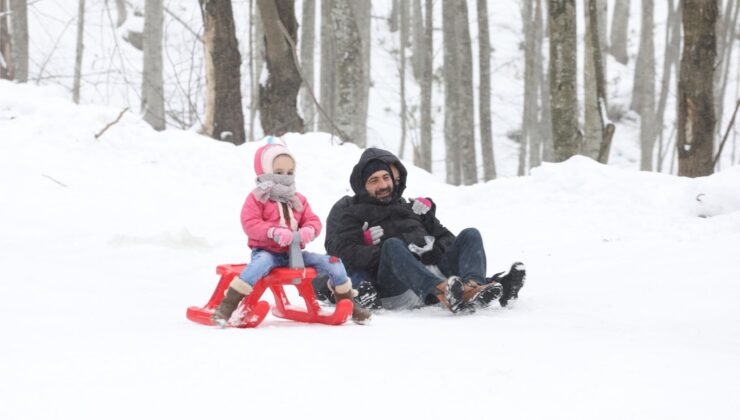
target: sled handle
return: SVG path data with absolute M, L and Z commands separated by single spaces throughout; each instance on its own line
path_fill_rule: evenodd
M 304 261 L 302 256 L 302 252 L 300 246 L 300 236 L 298 232 L 293 232 L 293 240 L 290 245 L 289 250 L 289 268 L 305 268 Z

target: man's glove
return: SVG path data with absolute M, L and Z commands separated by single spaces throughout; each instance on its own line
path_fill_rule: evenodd
M 431 209 L 432 205 L 431 201 L 429 199 L 422 197 L 418 197 L 413 201 L 412 210 L 415 214 L 419 215 L 423 215 L 427 213 Z
M 376 245 L 379 243 L 381 238 L 384 234 L 383 227 L 379 226 L 368 227 L 368 222 L 364 222 L 363 227 L 362 225 L 364 243 L 369 246 Z
M 424 236 L 425 244 L 422 248 L 413 243 L 408 245 L 408 249 L 415 254 L 421 258 L 424 254 L 432 250 L 435 240 L 434 236 L 430 236 L 426 235 L 428 236 Z
M 279 227 L 271 228 L 268 232 L 268 236 L 276 242 L 280 247 L 285 247 L 291 244 L 293 240 L 293 233 L 290 229 Z

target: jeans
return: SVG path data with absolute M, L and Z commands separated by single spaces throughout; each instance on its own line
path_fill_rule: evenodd
M 437 292 L 436 286 L 444 281 L 427 269 L 408 248 L 406 243 L 397 238 L 390 238 L 382 244 L 377 283 L 378 292 L 384 307 L 395 306 L 393 307 L 408 306 L 411 302 L 408 291 L 412 292 L 419 298 L 418 302 L 424 302 L 429 295 L 436 296 Z M 462 231 L 456 238 L 452 245 L 440 258 L 437 265 L 440 271 L 446 276 L 458 275 L 464 281 L 473 280 L 480 284 L 485 283 L 486 260 L 481 237 L 477 229 L 469 228 Z
M 253 249 L 251 257 L 251 261 L 241 273 L 239 278 L 252 286 L 260 279 L 266 275 L 274 268 L 288 266 L 289 258 L 289 253 L 274 253 L 261 249 Z M 315 268 L 317 276 L 328 276 L 330 284 L 334 287 L 346 283 L 348 279 L 344 266 L 340 259 L 326 255 L 303 251 L 302 254 L 305 266 Z

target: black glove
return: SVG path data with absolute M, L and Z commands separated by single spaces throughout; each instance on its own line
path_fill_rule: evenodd
M 430 250 L 424 253 L 420 257 L 420 261 L 425 265 L 436 265 L 441 257 L 443 253 L 438 247 L 435 247 Z

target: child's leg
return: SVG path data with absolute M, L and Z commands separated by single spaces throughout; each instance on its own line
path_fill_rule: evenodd
M 235 278 L 232 284 L 236 281 L 240 281 L 250 286 L 254 286 L 257 281 L 269 273 L 273 268 L 286 265 L 284 254 L 276 254 L 260 249 L 255 249 L 252 253 L 251 260 L 250 262 L 237 278 Z

